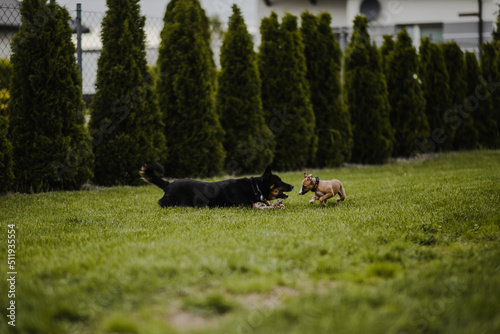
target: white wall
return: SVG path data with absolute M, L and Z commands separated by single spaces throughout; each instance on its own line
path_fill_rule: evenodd
M 332 25 L 338 27 L 346 26 L 348 24 L 346 14 L 346 8 L 348 0 L 317 0 L 316 6 L 312 4 L 307 0 L 271 0 L 272 6 L 267 6 L 263 0 L 257 0 L 257 12 L 259 21 L 264 17 L 270 16 L 271 11 L 275 11 L 280 17 L 285 13 L 289 13 L 299 17 L 302 12 L 307 9 L 312 13 L 316 14 L 327 10 L 332 16 Z

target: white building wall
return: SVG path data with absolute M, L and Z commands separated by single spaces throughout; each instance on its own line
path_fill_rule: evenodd
M 267 6 L 263 0 L 257 0 L 257 10 L 259 23 L 264 17 L 269 16 L 272 11 L 276 12 L 281 17 L 285 13 L 289 13 L 299 17 L 302 12 L 307 9 L 312 13 L 316 14 L 327 10 L 332 16 L 332 25 L 340 27 L 347 26 L 348 22 L 346 14 L 346 9 L 348 0 L 317 0 L 314 6 L 309 0 L 271 0 L 272 6 Z
M 379 0 L 380 10 L 375 20 L 370 22 L 370 33 L 374 41 L 381 44 L 383 34 L 396 34 L 404 25 L 410 32 L 414 40 L 414 44 L 418 46 L 422 37 L 429 33 L 429 29 L 436 29 L 435 40 L 440 41 L 456 40 L 459 44 L 471 47 L 478 44 L 478 16 L 460 16 L 461 13 L 478 13 L 478 0 Z M 275 11 L 281 18 L 286 12 L 298 16 L 306 9 L 313 13 L 318 13 L 325 10 L 332 14 L 332 25 L 337 28 L 346 27 L 349 33 L 355 16 L 360 14 L 360 8 L 363 0 L 316 0 L 316 5 L 306 0 L 270 0 L 272 6 L 267 6 L 264 0 L 257 0 L 258 21 Z M 483 6 L 483 41 L 491 40 L 491 32 L 496 21 L 500 0 L 482 0 Z M 260 36 L 255 36 L 256 45 L 260 43 Z

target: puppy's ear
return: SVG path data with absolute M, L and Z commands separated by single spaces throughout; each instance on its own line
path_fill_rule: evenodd
M 305 171 L 304 174 L 304 178 L 307 178 L 307 175 Z
M 266 176 L 268 176 L 272 174 L 272 169 L 270 164 L 268 164 L 263 174 L 264 178 Z

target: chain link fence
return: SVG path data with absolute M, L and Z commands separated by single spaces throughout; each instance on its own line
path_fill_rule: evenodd
M 84 96 L 93 95 L 95 92 L 95 85 L 97 70 L 97 63 L 102 49 L 101 34 L 101 22 L 104 17 L 104 13 L 96 12 L 91 12 L 82 10 L 81 14 L 82 36 L 81 34 L 82 70 L 82 91 Z M 163 18 L 146 17 L 145 31 L 146 35 L 146 56 L 149 65 L 155 65 L 158 55 L 158 50 L 160 42 L 160 34 L 163 27 Z M 75 45 L 77 45 L 77 35 L 73 34 Z M 77 17 L 77 12 L 74 10 L 73 17 Z
M 90 97 L 95 93 L 95 84 L 97 72 L 97 63 L 102 49 L 101 34 L 101 23 L 106 13 L 86 11 L 83 6 L 80 14 L 81 20 L 81 47 L 82 91 L 85 100 L 89 101 Z M 7 90 L 10 80 L 11 69 L 9 60 L 11 55 L 11 41 L 13 37 L 18 31 L 21 24 L 21 18 L 19 4 L 17 5 L 0 5 L 0 107 L 5 104 L 8 97 L 8 92 Z M 156 63 L 160 41 L 160 34 L 163 27 L 163 19 L 154 17 L 146 17 L 145 31 L 146 35 L 146 47 L 147 61 L 152 66 Z M 76 8 L 69 11 L 72 18 L 69 23 L 74 32 L 73 37 L 73 41 L 77 46 L 77 20 L 78 14 Z M 349 30 L 344 28 L 336 32 L 342 47 L 345 48 L 350 37 Z M 479 49 L 477 44 L 473 43 L 459 43 L 463 50 L 474 51 L 477 55 Z M 221 40 L 217 40 L 212 43 L 213 48 L 216 49 L 221 46 Z M 217 59 L 218 51 L 214 51 Z
M 95 84 L 97 72 L 97 63 L 102 49 L 101 34 L 101 23 L 106 13 L 86 11 L 82 7 L 81 16 L 81 47 L 82 91 L 85 101 L 95 93 Z M 0 5 L 0 101 L 1 104 L 3 100 L 3 95 L 8 94 L 6 91 L 10 81 L 11 68 L 10 64 L 11 50 L 11 40 L 18 31 L 21 24 L 21 17 L 19 5 Z M 145 31 L 146 35 L 146 51 L 148 64 L 152 66 L 156 63 L 160 41 L 160 34 L 163 27 L 163 18 L 146 17 Z M 73 41 L 77 46 L 77 9 L 70 10 L 70 15 L 73 19 L 69 22 L 70 26 L 73 30 Z

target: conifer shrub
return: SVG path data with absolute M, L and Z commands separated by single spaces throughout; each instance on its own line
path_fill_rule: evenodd
M 390 70 L 387 65 L 387 62 L 389 54 L 394 50 L 395 43 L 393 37 L 393 35 L 383 35 L 384 42 L 380 48 L 380 52 L 382 57 L 382 67 L 384 71 L 384 73 L 387 77 L 387 71 Z
M 385 70 L 388 90 L 389 94 L 389 101 L 391 108 L 390 119 L 395 138 L 393 156 L 397 157 L 401 156 L 408 157 L 416 148 L 415 140 L 423 141 L 430 136 L 429 126 L 425 112 L 425 102 L 421 88 L 417 78 L 418 66 L 418 56 L 410 36 L 404 28 L 397 36 L 397 41 L 390 47 L 384 49 L 389 50 L 386 55 L 386 66 Z
M 451 105 L 445 112 L 445 121 L 450 122 L 455 131 L 454 144 L 454 149 L 469 149 L 474 148 L 475 144 L 472 144 L 477 141 L 477 131 L 473 126 L 473 119 L 470 114 L 464 108 L 464 102 L 467 95 L 474 94 L 474 90 L 470 92 L 467 91 L 467 83 L 465 75 L 465 62 L 464 53 L 455 41 L 440 44 L 449 77 L 449 81 Z M 471 81 L 477 83 L 477 76 Z
M 497 119 L 497 115 L 499 108 L 496 104 L 496 95 L 499 89 L 491 86 L 490 82 L 498 82 L 499 75 L 498 68 L 496 50 L 494 41 L 493 42 L 485 43 L 481 46 L 482 52 L 480 61 L 481 79 L 480 83 L 482 84 L 480 92 L 483 97 L 480 101 L 478 111 L 474 118 L 475 126 L 479 134 L 479 146 L 486 148 L 494 148 L 498 146 L 499 142 L 499 137 Z M 478 84 L 477 79 L 474 83 Z
M 145 162 L 158 160 L 165 157 L 165 140 L 163 132 L 164 125 L 154 88 L 154 80 L 149 71 L 146 60 L 144 27 L 145 19 L 140 13 L 139 0 L 113 1 L 107 0 L 108 9 L 102 23 L 102 39 L 103 47 L 98 63 L 96 91 L 91 107 L 91 118 L 90 125 L 95 155 L 95 183 L 108 186 L 120 184 L 136 184 L 140 183 L 137 171 Z
M 237 6 L 233 4 L 233 13 L 230 19 L 228 28 L 223 41 L 220 58 L 221 69 L 218 80 L 218 88 L 216 104 L 216 109 L 225 132 L 224 147 L 227 153 L 225 166 L 227 171 L 231 173 L 248 173 L 261 172 L 272 161 L 274 153 L 274 142 L 272 133 L 265 122 L 260 95 L 260 80 L 252 38 L 248 31 L 240 10 Z
M 462 150 L 469 150 L 477 148 L 478 146 L 479 133 L 475 126 L 475 122 L 474 120 L 478 112 L 479 104 L 475 104 L 469 97 L 473 99 L 479 82 L 478 78 L 480 75 L 480 68 L 475 54 L 471 52 L 465 52 L 464 63 L 464 71 L 463 76 L 465 83 L 465 88 L 466 96 L 460 105 L 459 103 L 458 121 L 454 143 L 455 149 Z
M 91 178 L 93 158 L 89 136 L 84 124 L 81 95 L 81 81 L 75 58 L 75 48 L 71 40 L 72 32 L 68 24 L 70 17 L 66 9 L 59 6 L 55 1 L 26 0 L 21 3 L 21 25 L 19 33 L 13 39 L 11 60 L 13 68 L 8 109 L 10 126 L 9 135 L 12 142 L 15 180 L 13 190 L 23 192 L 33 192 L 68 189 L 77 189 Z
M 167 160 L 163 161 L 168 175 L 173 177 L 202 176 L 210 176 L 218 173 L 222 170 L 225 157 L 225 152 L 222 144 L 224 133 L 214 107 L 213 64 L 212 54 L 206 39 L 207 34 L 202 13 L 194 2 L 190 0 L 177 0 L 175 5 L 167 9 L 157 63 L 157 67 L 160 74 L 157 86 L 160 108 L 165 121 L 165 136 L 169 152 Z
M 366 17 L 357 15 L 354 21 L 353 32 L 345 53 L 344 82 L 344 90 L 348 107 L 351 117 L 353 138 L 352 161 L 360 163 L 378 164 L 386 162 L 392 153 L 394 137 L 389 118 L 390 110 L 387 87 L 381 61 L 381 56 L 376 46 L 372 44 L 368 32 L 368 22 Z
M 315 165 L 322 168 L 338 166 L 344 162 L 349 161 L 352 147 L 352 133 L 349 114 L 343 102 L 340 78 L 340 72 L 342 53 L 339 44 L 336 40 L 331 27 L 331 15 L 325 12 L 316 16 L 306 11 L 301 16 L 301 32 L 305 47 L 304 52 L 306 60 L 307 70 L 306 76 L 310 89 L 310 97 L 314 112 L 316 125 L 315 130 L 320 142 L 317 147 Z
M 7 89 L 9 88 L 10 81 L 12 73 L 12 65 L 8 59 L 6 59 L 2 58 L 1 60 L 0 58 L 0 90 Z
M 273 12 L 269 17 L 262 20 L 261 29 L 262 41 L 259 50 L 259 70 L 262 81 L 262 101 L 270 128 L 276 139 L 276 147 L 273 167 L 278 170 L 291 170 L 300 169 L 314 164 L 318 139 L 315 133 L 315 122 L 313 109 L 310 100 L 309 86 L 306 77 L 307 68 L 304 53 L 304 46 L 298 26 L 296 17 L 290 14 L 284 16 L 280 25 L 278 22 L 277 15 Z
M 8 137 L 8 129 L 9 125 L 8 121 L 8 117 L 6 116 L 0 110 L 0 193 L 4 193 L 11 189 L 14 181 L 13 167 L 12 154 L 12 145 Z
M 455 134 L 455 130 L 450 122 L 446 122 L 444 118 L 444 112 L 452 107 L 450 96 L 449 77 L 444 58 L 440 48 L 437 44 L 431 42 L 428 36 L 422 39 L 419 51 L 420 56 L 419 77 L 426 102 L 426 113 L 432 136 L 436 145 L 435 149 L 440 150 L 451 150 L 453 147 L 453 142 Z
M 178 2 L 182 2 L 189 1 L 197 13 L 197 19 L 189 23 L 202 35 L 202 40 L 206 43 L 207 51 L 210 63 L 209 64 L 210 77 L 212 81 L 212 84 L 215 88 L 217 79 L 217 70 L 214 58 L 212 47 L 211 49 L 212 33 L 216 33 L 212 29 L 210 20 L 207 16 L 205 11 L 201 5 L 200 0 L 172 0 L 168 2 L 163 20 L 164 22 L 164 28 L 161 33 L 162 36 L 165 30 L 165 29 L 169 27 L 168 23 L 173 23 L 175 20 L 175 13 L 174 9 Z

